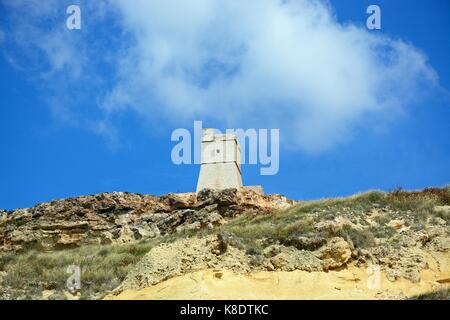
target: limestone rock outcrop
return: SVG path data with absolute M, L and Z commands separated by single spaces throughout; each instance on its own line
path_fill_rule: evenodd
M 343 238 L 339 237 L 334 237 L 328 241 L 327 245 L 321 248 L 318 252 L 318 256 L 322 261 L 322 268 L 325 270 L 335 269 L 346 265 L 350 261 L 352 252 L 350 246 Z
M 214 235 L 202 238 L 189 238 L 180 240 L 173 243 L 164 243 L 156 247 L 149 251 L 127 276 L 123 283 L 115 290 L 118 292 L 132 288 L 142 288 L 159 283 L 164 280 L 187 273 L 199 270 L 208 269 L 223 269 L 232 270 L 238 272 L 248 272 L 251 270 L 249 257 L 241 250 L 232 246 L 227 247 L 225 250 L 218 250 L 221 244 L 220 239 Z
M 154 196 L 120 192 L 107 193 L 60 200 L 39 204 L 32 208 L 9 211 L 0 210 L 0 251 L 10 251 L 30 248 L 51 249 L 62 249 L 87 244 L 100 244 L 123 243 L 152 238 L 161 235 L 204 228 L 210 228 L 225 223 L 225 219 L 247 212 L 262 214 L 277 208 L 285 208 L 294 203 L 279 195 L 272 195 L 266 196 L 251 189 L 242 190 L 230 189 L 219 191 L 205 189 L 198 193 L 169 194 L 158 197 Z

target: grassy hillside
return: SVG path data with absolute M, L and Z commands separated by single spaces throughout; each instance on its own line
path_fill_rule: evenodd
M 182 232 L 139 243 L 108 245 L 89 245 L 74 249 L 59 251 L 30 251 L 18 253 L 0 253 L 0 299 L 32 299 L 41 298 L 43 290 L 55 290 L 49 299 L 64 299 L 66 280 L 69 275 L 66 270 L 69 265 L 80 265 L 82 272 L 82 279 L 81 299 L 99 299 L 119 285 L 131 268 L 152 248 L 164 242 L 172 242 L 181 238 L 211 234 L 218 234 L 225 246 L 231 245 L 244 250 L 251 258 L 256 268 L 264 261 L 263 250 L 270 245 L 277 244 L 313 251 L 321 247 L 330 237 L 341 237 L 351 244 L 353 251 L 352 257 L 354 261 L 363 262 L 370 258 L 377 259 L 377 253 L 380 246 L 390 250 L 401 249 L 405 240 L 392 221 L 402 221 L 405 234 L 411 234 L 431 226 L 448 225 L 450 218 L 448 211 L 437 211 L 433 209 L 437 206 L 450 205 L 450 187 L 442 189 L 429 189 L 419 192 L 406 192 L 399 190 L 388 193 L 373 191 L 346 198 L 301 202 L 287 210 L 279 211 L 264 215 L 243 215 L 218 228 Z M 429 296 L 439 298 L 448 298 L 448 291 Z

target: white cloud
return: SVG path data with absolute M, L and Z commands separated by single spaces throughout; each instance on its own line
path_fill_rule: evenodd
M 203 120 L 207 126 L 209 120 L 222 123 L 226 127 L 239 127 L 280 128 L 284 141 L 296 148 L 313 152 L 325 151 L 352 138 L 356 128 L 375 125 L 370 119 L 381 119 L 399 113 L 418 97 L 424 88 L 436 84 L 438 77 L 426 61 L 426 57 L 411 44 L 349 24 L 343 25 L 336 20 L 330 7 L 325 2 L 309 0 L 288 1 L 270 0 L 223 1 L 197 0 L 186 1 L 126 0 L 110 0 L 105 22 L 119 17 L 122 33 L 117 34 L 125 46 L 115 57 L 116 76 L 112 88 L 106 92 L 98 92 L 100 109 L 108 116 L 120 110 L 134 110 L 149 119 L 170 121 L 171 125 L 178 125 L 180 119 Z M 37 46 L 45 52 L 55 71 L 68 72 L 65 67 L 73 58 L 70 53 L 84 54 L 83 69 L 85 73 L 104 53 L 84 50 L 89 44 L 81 44 L 81 49 L 73 51 L 62 38 L 66 34 L 53 33 L 47 37 L 39 33 Z M 54 7 L 45 7 L 46 14 L 53 14 Z M 105 0 L 99 12 L 106 12 Z M 106 125 L 99 126 L 101 132 L 105 132 Z M 362 22 L 367 17 L 361 12 Z
M 409 44 L 351 25 L 344 26 L 338 23 L 329 7 L 322 2 L 302 0 L 298 1 L 142 1 L 115 0 L 114 3 L 122 14 L 124 28 L 132 32 L 135 42 L 121 62 L 119 71 L 120 79 L 115 87 L 106 97 L 102 105 L 103 109 L 112 112 L 117 109 L 130 108 L 150 117 L 211 119 L 223 121 L 224 125 L 244 127 L 252 126 L 267 127 L 279 127 L 289 143 L 308 151 L 322 151 L 351 138 L 353 128 L 366 122 L 363 118 L 371 114 L 394 114 L 409 104 L 423 85 L 436 83 L 436 75 L 426 62 L 425 56 Z
M 13 24 L 9 26 L 10 37 L 19 47 L 23 54 L 26 54 L 31 60 L 25 59 L 28 68 L 40 71 L 35 75 L 38 77 L 50 78 L 61 71 L 69 80 L 78 80 L 81 74 L 81 67 L 86 64 L 85 50 L 86 46 L 81 43 L 82 37 L 77 37 L 66 28 L 64 23 L 66 18 L 65 7 L 60 1 L 54 0 L 43 1 L 7 0 L 4 4 L 11 14 L 10 19 Z M 45 62 L 48 67 L 42 68 L 43 63 Z M 29 63 L 34 61 L 34 66 Z M 43 56 L 45 61 L 41 61 Z

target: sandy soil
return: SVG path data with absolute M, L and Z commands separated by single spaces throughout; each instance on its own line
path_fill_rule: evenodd
M 139 290 L 127 290 L 116 296 L 110 296 L 106 299 L 226 299 L 380 299 L 402 299 L 423 293 L 448 287 L 450 286 L 450 271 L 448 261 L 448 256 L 439 258 L 439 266 L 430 255 L 429 269 L 422 270 L 420 283 L 413 283 L 408 280 L 402 279 L 392 282 L 387 279 L 383 273 L 374 273 L 369 269 L 352 266 L 339 271 L 319 272 L 296 271 L 290 272 L 261 272 L 249 274 L 239 274 L 226 270 L 204 270 L 169 279 L 156 285 Z

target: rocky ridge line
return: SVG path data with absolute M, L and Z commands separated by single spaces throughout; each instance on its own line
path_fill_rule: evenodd
M 243 190 L 231 189 L 216 191 L 206 189 L 198 193 L 169 194 L 161 196 L 156 196 L 119 192 L 107 193 L 60 200 L 39 204 L 31 208 L 8 211 L 0 210 L 0 251 L 13 251 L 34 248 L 46 250 L 71 248 L 86 244 L 101 244 L 124 243 L 154 238 L 158 236 L 186 230 L 209 228 L 223 224 L 226 219 L 245 213 L 263 214 L 273 210 L 287 208 L 294 203 L 280 195 L 265 195 L 251 188 L 244 188 Z

